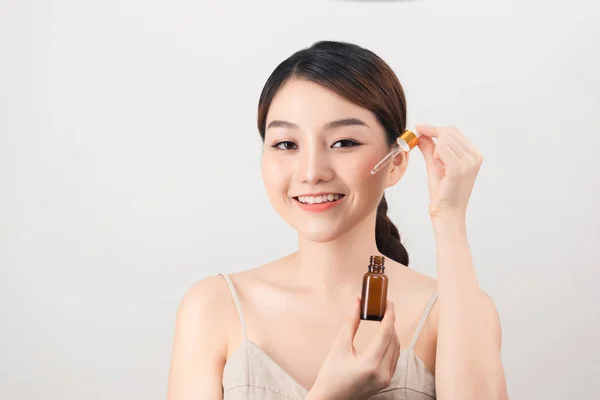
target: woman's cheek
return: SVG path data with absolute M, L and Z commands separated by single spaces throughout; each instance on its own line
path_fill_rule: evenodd
M 350 190 L 354 192 L 354 196 L 362 206 L 367 208 L 376 207 L 385 188 L 385 179 L 384 170 L 374 175 L 370 173 L 372 169 L 381 159 L 383 156 L 374 151 L 375 154 L 362 154 L 350 163 L 351 167 L 347 169 L 346 175 L 344 180 L 346 181 Z
M 276 157 L 272 155 L 264 155 L 262 162 L 262 171 L 263 179 L 268 191 L 276 191 L 280 192 L 283 191 L 287 193 L 290 180 L 290 171 L 291 165 L 290 161 L 282 157 Z
M 372 184 L 376 183 L 380 179 L 383 174 L 378 174 L 372 175 L 371 171 L 376 164 L 381 160 L 382 156 L 381 156 L 375 152 L 376 154 L 369 153 L 357 154 L 357 157 L 349 163 L 351 166 L 352 176 L 355 177 L 355 180 L 364 183 Z

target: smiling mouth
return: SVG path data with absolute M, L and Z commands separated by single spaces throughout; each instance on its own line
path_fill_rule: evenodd
M 293 197 L 293 199 L 300 203 L 304 205 L 331 203 L 336 202 L 346 196 L 343 194 L 329 193 L 331 194 L 325 194 L 317 196 L 301 196 Z

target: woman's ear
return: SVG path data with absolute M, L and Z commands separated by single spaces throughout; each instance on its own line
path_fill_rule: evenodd
M 404 152 L 400 152 L 393 160 L 388 169 L 388 180 L 387 178 L 386 188 L 393 186 L 401 179 L 405 172 L 407 167 L 408 161 L 408 153 Z

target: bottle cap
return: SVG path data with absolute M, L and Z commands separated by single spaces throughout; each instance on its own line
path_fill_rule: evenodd
M 418 139 L 420 135 L 419 136 L 418 132 L 414 129 L 411 130 L 407 130 L 402 134 L 399 137 L 399 145 L 403 147 L 403 149 L 407 152 L 413 149 L 418 143 Z

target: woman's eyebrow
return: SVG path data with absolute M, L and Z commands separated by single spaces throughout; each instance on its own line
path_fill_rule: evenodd
M 266 129 L 277 127 L 292 128 L 298 128 L 298 125 L 295 124 L 290 122 L 279 120 L 272 120 L 268 125 Z
M 325 125 L 325 129 L 332 129 L 340 127 L 349 126 L 368 126 L 366 123 L 359 119 L 355 118 L 345 118 L 347 119 L 342 119 L 331 122 Z
M 365 122 L 359 119 L 355 118 L 346 118 L 344 119 L 336 120 L 328 123 L 323 127 L 326 129 L 332 129 L 345 126 L 368 126 Z M 273 120 L 268 124 L 267 129 L 275 127 L 294 128 L 298 128 L 298 125 L 290 122 L 279 120 Z

